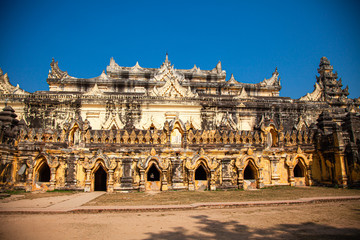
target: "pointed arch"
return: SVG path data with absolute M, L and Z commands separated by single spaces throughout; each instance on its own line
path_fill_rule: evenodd
M 258 177 L 258 172 L 252 161 L 248 161 L 247 165 L 246 166 L 243 171 L 244 180 L 256 180 Z
M 271 128 L 269 132 L 269 133 L 271 137 L 272 143 L 271 142 L 271 147 L 276 147 L 278 144 L 278 133 L 275 128 Z
M 159 168 L 155 162 L 152 162 L 149 166 L 146 171 L 146 181 L 154 182 L 156 181 L 160 181 L 161 172 Z
M 79 143 L 80 141 L 80 129 L 81 131 L 79 124 L 76 122 L 74 122 L 69 132 L 68 140 L 71 145 L 75 145 Z
M 177 117 L 175 117 L 170 123 L 170 141 L 172 145 L 182 145 L 183 140 L 183 136 L 186 130 L 186 127 L 184 123 Z
M 109 171 L 103 159 L 97 159 L 91 172 L 91 177 L 92 181 L 91 183 L 93 191 L 107 191 L 108 185 Z
M 294 170 L 293 168 L 294 173 L 294 177 L 305 177 L 306 175 L 306 169 L 305 160 L 301 157 L 297 157 L 295 161 Z
M 199 164 L 197 168 L 195 170 L 195 180 L 200 180 L 207 181 L 208 179 L 208 173 L 205 169 L 205 168 L 203 164 Z
M 107 189 L 107 173 L 103 167 L 101 166 L 103 165 L 99 165 L 99 166 L 95 172 L 94 173 L 94 191 L 106 191 Z
M 39 182 L 50 182 L 51 176 L 51 171 L 49 166 L 45 160 L 43 160 L 39 165 L 36 172 L 36 181 Z
M 194 179 L 195 186 L 194 187 L 195 190 L 205 190 L 209 189 L 211 177 L 210 169 L 205 159 L 198 159 L 195 165 L 194 171 L 192 171 L 193 176 L 188 176 L 191 178 L 189 179 Z
M 248 151 L 248 155 L 243 156 L 236 159 L 235 164 L 236 167 L 238 172 L 238 182 L 239 188 L 248 189 L 256 188 L 260 188 L 263 187 L 262 170 L 259 158 L 254 155 L 253 156 L 253 152 L 250 148 Z
M 293 172 L 294 170 L 294 175 L 295 179 L 297 177 L 302 177 L 306 176 L 304 174 L 304 170 L 302 165 L 301 162 L 298 162 L 295 166 Z
M 148 163 L 144 173 L 145 181 L 145 191 L 161 191 L 162 189 L 162 181 L 164 172 L 162 170 L 157 159 L 156 158 L 152 158 Z
M 121 121 L 119 117 L 119 114 L 111 114 L 107 119 L 107 120 L 103 122 L 101 129 L 105 130 L 114 129 L 121 129 L 125 126 Z

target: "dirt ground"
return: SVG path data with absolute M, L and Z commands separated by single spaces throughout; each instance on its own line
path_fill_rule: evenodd
M 147 192 L 119 193 L 111 193 L 105 194 L 87 203 L 86 206 L 125 206 L 148 205 L 155 205 L 159 204 L 164 205 L 168 205 L 187 204 L 205 202 L 228 202 L 251 201 L 280 200 L 292 200 L 302 198 L 336 196 L 356 196 L 360 195 L 360 189 L 329 188 L 325 187 L 301 187 L 279 186 L 266 188 L 251 191 L 234 190 L 232 191 L 173 191 L 155 192 L 151 193 Z
M 219 209 L 209 209 L 186 211 L 147 212 L 129 213 L 72 214 L 58 214 L 52 215 L 40 214 L 28 215 L 14 214 L 0 216 L 0 239 L 84 239 L 211 239 L 336 239 L 360 239 L 360 200 L 349 201 L 294 205 Z

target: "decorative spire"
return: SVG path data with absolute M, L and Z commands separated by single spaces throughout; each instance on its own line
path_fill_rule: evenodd
M 331 63 L 330 62 L 326 57 L 322 57 L 320 60 L 319 69 L 318 67 L 318 72 L 320 76 L 317 77 L 317 82 L 320 86 L 323 91 L 323 95 L 326 101 L 342 101 L 346 102 L 347 100 L 346 99 L 349 93 L 348 92 L 347 88 L 343 89 L 342 88 L 342 80 L 337 80 L 338 77 L 336 71 L 334 74 L 333 70 L 333 66 L 329 64 Z
M 224 71 L 222 71 L 221 61 L 219 61 L 214 69 L 211 70 L 212 73 L 220 74 Z
M 221 61 L 219 61 L 216 66 L 217 72 L 220 73 L 222 72 L 222 68 Z
M 168 67 L 171 66 L 171 63 L 168 58 L 168 53 L 166 53 L 166 56 L 165 61 L 162 65 L 162 68 L 164 66 Z
M 51 70 L 49 71 L 48 78 L 51 79 L 58 79 L 60 80 L 69 77 L 68 73 L 65 71 L 60 70 L 59 66 L 58 68 L 58 64 L 57 60 L 56 63 L 53 57 L 50 66 L 51 66 Z
M 228 82 L 230 84 L 234 84 L 238 83 L 235 79 L 233 74 L 231 74 L 231 76 Z

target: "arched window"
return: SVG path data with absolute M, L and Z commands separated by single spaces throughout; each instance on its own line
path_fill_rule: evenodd
M 50 182 L 50 169 L 47 163 L 45 161 L 40 167 L 38 173 L 38 177 L 39 175 L 38 180 L 40 182 Z
M 252 180 L 256 179 L 256 171 L 251 162 L 250 161 L 244 170 L 244 179 L 248 180 Z
M 156 164 L 152 164 L 149 170 L 148 169 L 147 177 L 147 181 L 160 181 L 160 173 L 156 166 L 154 165 Z
M 276 129 L 271 129 L 270 132 L 272 139 L 272 143 L 271 147 L 273 147 L 277 146 L 278 135 L 276 131 L 274 130 Z
M 77 124 L 76 123 L 70 133 L 69 138 L 69 142 L 72 144 L 78 144 L 80 140 L 80 130 Z
M 179 132 L 179 128 L 178 130 L 177 128 L 173 130 L 171 134 L 171 144 L 181 144 L 182 139 L 182 135 L 180 131 Z
M 304 174 L 303 167 L 302 167 L 300 162 L 298 162 L 295 167 L 294 170 L 294 177 L 304 177 Z
M 207 180 L 207 174 L 202 164 L 201 163 L 195 171 L 195 180 L 199 180 L 204 181 L 202 180 Z

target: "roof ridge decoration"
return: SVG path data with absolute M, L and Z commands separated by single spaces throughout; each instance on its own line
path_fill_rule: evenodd
M 322 96 L 322 90 L 321 86 L 317 83 L 315 83 L 314 87 L 314 91 L 312 93 L 308 93 L 304 96 L 298 99 L 301 101 L 320 101 Z
M 3 74 L 3 72 L 1 68 L 0 69 L 0 93 L 7 94 L 29 94 L 18 86 L 20 85 L 18 83 L 17 86 L 14 86 L 10 83 L 9 78 L 7 73 Z
M 108 80 L 109 78 L 105 72 L 105 70 L 103 70 L 101 74 L 98 78 L 102 80 Z
M 265 78 L 262 82 L 258 83 L 262 86 L 280 86 L 280 81 L 279 74 L 277 68 L 277 66 L 275 70 L 272 74 L 272 77 L 268 79 Z
M 200 73 L 201 71 L 201 69 L 200 68 L 196 66 L 196 64 L 193 65 L 195 66 L 191 69 L 189 70 L 192 72 L 196 73 Z
M 177 72 L 174 68 L 170 63 L 169 59 L 167 54 L 165 61 L 155 75 L 153 80 L 160 82 L 166 82 L 162 87 L 158 88 L 156 86 L 150 91 L 149 96 L 158 96 L 174 98 L 177 97 L 197 97 L 197 94 L 192 93 L 190 86 L 187 88 L 183 87 L 180 83 L 184 80 L 184 75 Z
M 250 98 L 249 97 L 249 96 L 246 91 L 244 87 L 243 87 L 239 95 L 238 95 L 233 98 L 238 99 Z
M 228 111 L 225 113 L 224 113 L 220 122 L 217 127 L 219 128 L 224 127 L 228 128 L 230 130 L 237 130 L 237 128 L 236 124 L 233 119 L 231 115 L 230 115 Z
M 237 84 L 238 83 L 235 79 L 233 74 L 231 74 L 231 76 L 228 82 L 228 84 Z
M 70 78 L 69 74 L 65 71 L 60 70 L 60 68 L 58 66 L 58 61 L 55 62 L 54 58 L 52 58 L 52 61 L 50 65 L 51 66 L 51 70 L 49 70 L 48 79 L 57 79 L 61 80 L 66 78 Z
M 106 70 L 108 71 L 106 72 L 110 72 L 114 70 L 120 70 L 123 68 L 119 66 L 115 61 L 113 57 L 110 58 L 110 63 Z
M 222 68 L 221 61 L 219 61 L 214 69 L 211 70 L 212 73 L 220 74 L 224 72 L 224 73 L 226 72 L 222 70 Z
M 131 72 L 140 72 L 144 71 L 144 68 L 143 68 L 139 65 L 138 60 L 135 65 L 132 67 L 130 69 Z
M 119 114 L 111 113 L 108 118 L 103 123 L 101 127 L 101 129 L 109 130 L 110 128 L 111 130 L 114 125 L 116 128 L 117 129 L 121 129 L 125 126 L 121 121 L 119 117 Z
M 103 93 L 98 87 L 97 83 L 95 83 L 94 87 L 90 89 L 90 90 L 83 94 L 83 95 L 92 96 L 99 96 L 103 95 Z

